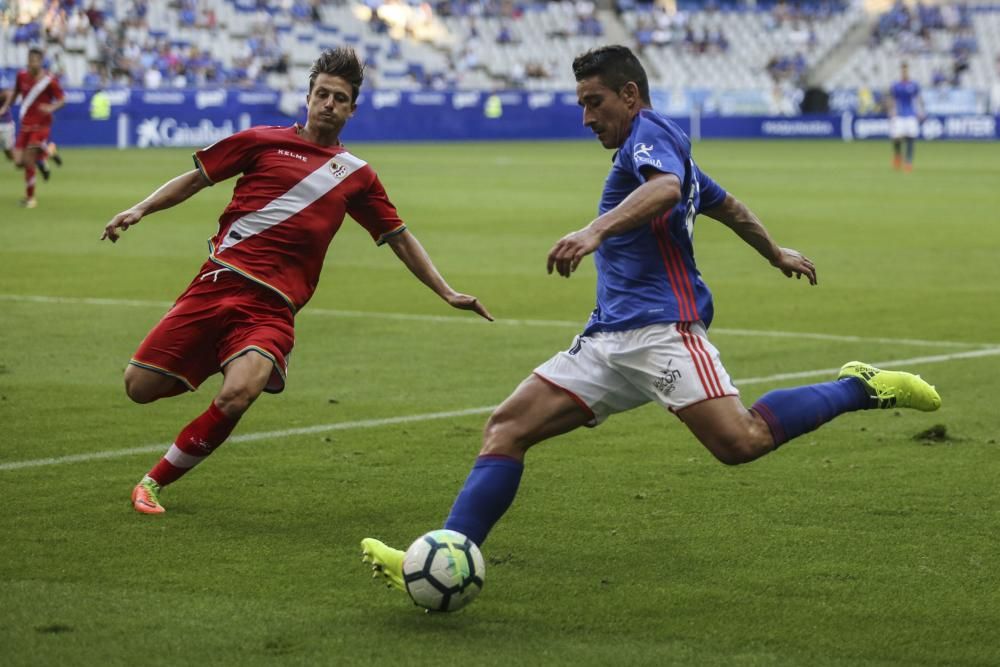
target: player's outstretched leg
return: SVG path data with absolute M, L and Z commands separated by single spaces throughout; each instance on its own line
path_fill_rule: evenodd
M 165 508 L 160 504 L 158 496 L 160 485 L 150 477 L 146 476 L 134 487 L 131 498 L 134 509 L 139 512 L 147 514 L 159 514 L 165 512 Z
M 363 562 L 372 564 L 373 578 L 382 577 L 387 585 L 402 591 L 406 591 L 402 571 L 404 552 L 390 547 L 375 538 L 364 538 L 361 543 Z
M 882 370 L 859 361 L 852 361 L 842 366 L 838 378 L 854 377 L 862 381 L 868 391 L 870 399 L 870 408 L 888 409 L 893 408 L 911 408 L 925 412 L 936 411 L 941 405 L 941 399 L 935 388 L 919 376 L 907 372 Z

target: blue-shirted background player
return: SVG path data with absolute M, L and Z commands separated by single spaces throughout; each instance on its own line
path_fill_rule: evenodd
M 888 110 L 890 125 L 890 135 L 894 151 L 893 164 L 894 169 L 902 169 L 908 172 L 912 170 L 915 139 L 920 135 L 920 122 L 925 115 L 919 85 L 909 78 L 908 65 L 904 62 L 901 66 L 901 78 L 891 86 L 888 98 Z M 905 159 L 902 153 L 902 145 L 905 141 Z
M 548 254 L 548 270 L 569 278 L 584 256 L 594 252 L 598 275 L 597 306 L 584 330 L 567 351 L 556 354 L 527 377 L 488 419 L 481 452 L 452 508 L 444 527 L 463 533 L 480 545 L 513 501 L 520 482 L 526 451 L 534 444 L 583 426 L 596 426 L 611 415 L 654 401 L 675 414 L 723 464 L 747 463 L 845 412 L 872 408 L 909 407 L 931 412 L 941 405 L 935 388 L 910 373 L 883 371 L 859 362 L 846 363 L 836 381 L 769 392 L 747 410 L 706 333 L 713 314 L 711 294 L 698 273 L 693 254 L 692 231 L 698 212 L 724 223 L 784 274 L 817 282 L 813 263 L 797 251 L 776 245 L 751 210 L 713 181 L 693 160 L 689 138 L 670 120 L 651 108 L 646 75 L 635 55 L 624 46 L 608 46 L 577 56 L 573 64 L 584 123 L 608 149 L 616 150 L 600 203 L 600 215 L 585 227 L 560 239 Z M 402 552 L 369 537 L 362 541 L 363 556 L 392 585 L 402 589 Z

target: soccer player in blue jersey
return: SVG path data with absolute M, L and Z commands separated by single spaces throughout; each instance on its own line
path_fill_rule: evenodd
M 893 147 L 893 168 L 897 170 L 902 169 L 907 172 L 912 171 L 915 139 L 921 134 L 919 124 L 925 115 L 919 85 L 909 78 L 908 65 L 904 62 L 901 66 L 901 78 L 891 86 L 888 98 L 888 112 L 890 124 L 890 135 Z M 905 159 L 902 150 L 902 143 L 905 143 Z
M 692 239 L 694 221 L 699 212 L 724 224 L 786 276 L 817 282 L 814 264 L 798 251 L 778 246 L 751 210 L 702 171 L 692 158 L 690 140 L 672 121 L 651 108 L 646 74 L 635 55 L 624 46 L 607 46 L 579 55 L 573 65 L 584 123 L 605 147 L 616 151 L 600 202 L 599 216 L 586 226 L 559 239 L 547 257 L 548 270 L 569 278 L 584 257 L 594 252 L 598 275 L 597 305 L 583 331 L 570 346 L 535 369 L 487 420 L 481 452 L 452 508 L 444 527 L 464 534 L 480 545 L 513 501 L 519 485 L 527 450 L 537 443 L 583 426 L 596 426 L 614 414 L 654 401 L 676 415 L 720 462 L 731 465 L 750 462 L 845 412 L 875 408 L 908 407 L 931 412 L 941 405 L 936 390 L 914 374 L 884 371 L 856 361 L 844 365 L 834 381 L 768 392 L 747 410 L 706 333 L 713 318 L 712 296 L 695 266 Z M 390 585 L 403 589 L 401 573 L 402 553 L 370 537 L 362 541 L 363 556 Z

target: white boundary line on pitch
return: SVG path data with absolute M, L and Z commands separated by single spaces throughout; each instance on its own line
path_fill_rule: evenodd
M 710 330 L 713 335 L 755 337 L 785 338 L 842 342 L 879 343 L 924 347 L 991 348 L 999 344 L 881 337 L 869 337 L 803 332 L 757 330 L 715 327 Z M 481 319 L 470 314 L 466 316 L 395 313 L 315 308 L 308 308 L 300 312 L 305 315 L 429 322 L 486 325 Z M 59 304 L 161 308 L 165 310 L 172 306 L 172 302 L 84 297 L 59 297 L 55 296 L 0 294 L 0 301 Z M 500 319 L 492 324 L 510 326 L 551 327 L 568 328 L 579 332 L 583 328 L 584 322 L 536 319 Z
M 326 424 L 283 430 L 251 433 L 232 437 L 229 441 L 234 443 L 285 438 L 300 435 L 309 435 L 334 431 L 373 428 L 384 426 L 482 414 L 493 411 L 496 406 L 486 406 L 460 410 Z M 166 450 L 171 443 L 161 443 L 116 450 L 112 450 L 40 459 L 0 463 L 0 471 L 23 469 L 122 457 L 143 453 Z M 1000 356 L 1000 347 L 987 349 L 919 357 L 909 359 L 878 361 L 872 365 L 887 368 L 938 363 L 952 360 L 996 356 Z M 832 376 L 838 372 L 840 368 L 828 368 L 736 380 L 735 385 L 742 386 L 825 375 Z

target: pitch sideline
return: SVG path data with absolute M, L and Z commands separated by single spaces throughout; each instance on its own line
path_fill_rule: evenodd
M 480 414 L 490 412 L 497 406 L 484 406 L 459 410 L 326 424 L 284 430 L 250 433 L 230 438 L 229 442 L 233 443 L 285 438 L 300 435 L 306 435 L 345 430 L 374 428 L 389 425 L 427 421 Z M 0 463 L 0 471 L 5 471 L 123 457 L 132 455 L 166 450 L 171 443 L 162 443 L 122 449 L 29 460 Z M 1000 347 L 898 360 L 877 361 L 873 365 L 886 368 L 938 363 L 947 361 L 1000 355 Z M 736 386 L 742 386 L 825 375 L 832 375 L 838 372 L 839 368 L 820 369 L 735 380 Z

